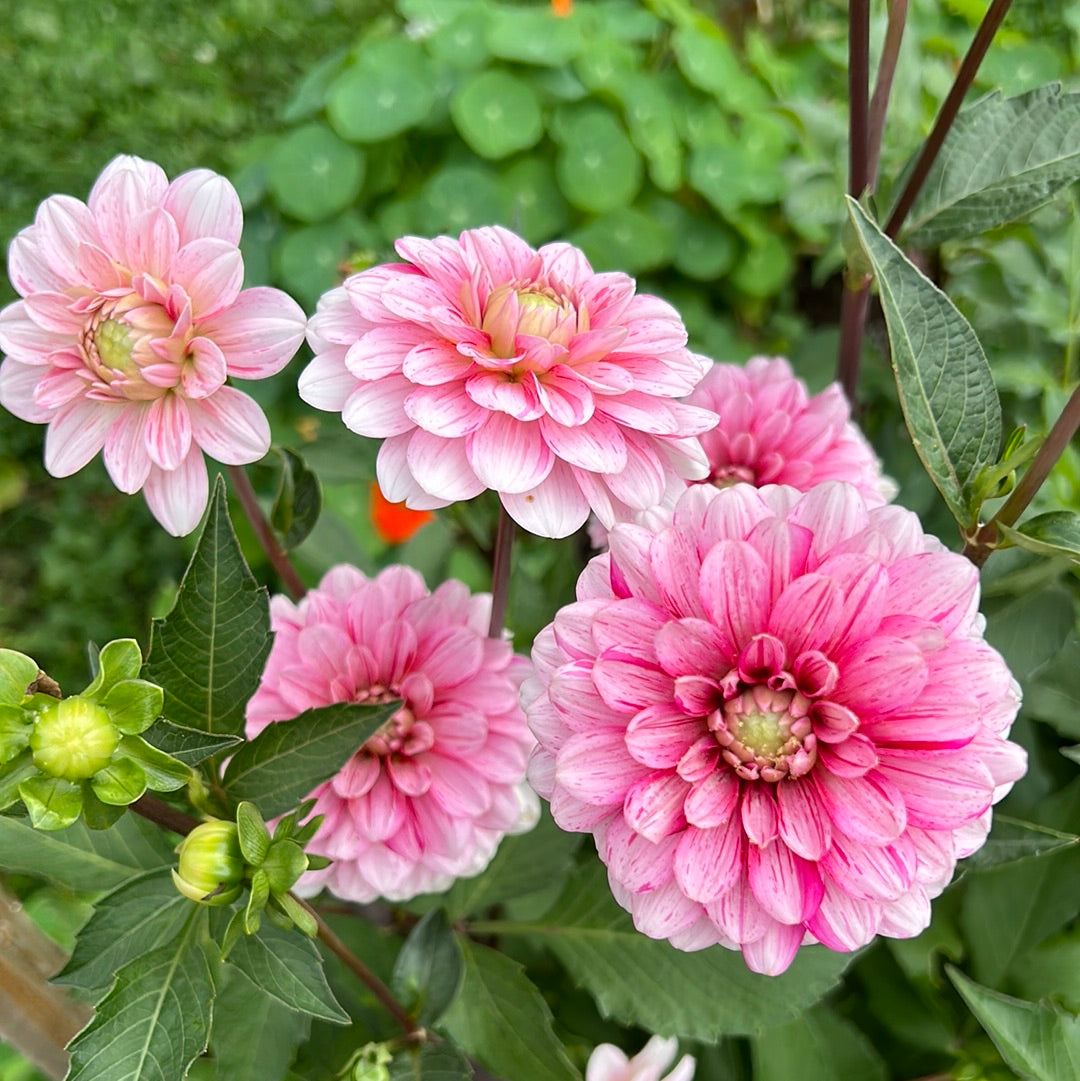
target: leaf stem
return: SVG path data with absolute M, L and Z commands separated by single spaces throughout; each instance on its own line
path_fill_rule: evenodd
M 867 175 L 868 186 L 871 191 L 876 190 L 886 116 L 908 14 L 909 0 L 890 0 L 887 26 L 870 106 L 868 137 L 868 156 Z
M 226 467 L 236 495 L 268 560 L 274 568 L 291 599 L 297 602 L 306 592 L 306 587 L 285 553 L 279 545 L 272 529 L 261 508 L 245 469 L 240 466 L 230 465 Z
M 200 824 L 199 820 L 153 796 L 145 794 L 129 805 L 129 809 L 144 818 L 167 830 L 185 836 Z
M 504 628 L 508 601 L 511 570 L 511 557 L 515 527 L 515 523 L 500 502 L 498 523 L 492 562 L 492 607 L 489 628 L 489 637 L 500 638 Z
M 984 565 L 995 547 L 998 537 L 997 524 L 1012 526 L 1032 500 L 1080 427 L 1080 387 L 1077 387 L 1051 429 L 1044 443 L 1012 493 L 995 515 L 977 531 L 973 539 L 965 545 L 962 553 L 978 567 Z
M 993 0 L 981 23 L 958 71 L 952 86 L 940 110 L 933 128 L 924 145 L 884 230 L 894 240 L 924 183 L 992 41 L 1013 0 Z

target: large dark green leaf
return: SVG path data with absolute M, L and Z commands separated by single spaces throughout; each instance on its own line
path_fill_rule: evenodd
M 958 523 L 965 529 L 972 527 L 978 512 L 975 482 L 980 469 L 996 460 L 1001 442 L 1001 407 L 986 356 L 970 325 L 947 297 L 915 267 L 883 233 L 857 202 L 849 198 L 848 207 L 854 235 L 874 274 L 888 327 L 892 364 L 905 418 L 915 449 Z
M 1044 555 L 1069 558 L 1074 561 L 1080 561 L 1080 514 L 1072 511 L 1051 511 L 1028 519 L 1015 529 L 998 525 L 1001 533 L 1019 547 Z
M 224 779 L 226 789 L 234 799 L 254 801 L 265 818 L 272 818 L 291 810 L 319 784 L 331 777 L 400 707 L 399 701 L 377 705 L 337 704 L 307 711 L 293 720 L 270 724 L 254 739 L 240 748 L 230 761 Z
M 1080 175 L 1080 93 L 1062 94 L 1060 85 L 1051 84 L 1008 99 L 994 92 L 960 112 L 907 220 L 903 236 L 905 244 L 926 248 L 949 238 L 974 235 L 1022 217 L 1039 206 Z
M 451 1004 L 461 985 L 463 974 L 462 950 L 452 932 L 444 911 L 440 908 L 428 913 L 411 931 L 397 959 L 391 985 L 398 998 L 420 1025 L 433 1025 Z
M 277 448 L 282 464 L 282 472 L 270 520 L 281 537 L 283 549 L 288 550 L 296 547 L 305 540 L 317 523 L 322 508 L 322 493 L 318 477 L 308 466 L 299 454 L 286 448 Z
M 873 1044 L 856 1026 L 825 1006 L 816 1006 L 788 1023 L 770 1028 L 768 1032 L 754 1039 L 752 1045 L 755 1081 L 792 1081 L 795 1077 L 801 1081 L 885 1081 L 889 1074 L 885 1062 L 876 1051 Z
M 219 475 L 200 537 L 170 613 L 152 625 L 150 655 L 142 675 L 165 689 L 165 716 L 179 724 L 217 734 L 243 734 L 245 705 L 257 687 L 271 643 L 268 598 L 265 588 L 259 586 L 245 563 L 229 519 L 224 482 Z
M 235 746 L 243 741 L 239 735 L 214 735 L 205 731 L 175 724 L 162 718 L 142 734 L 147 742 L 189 766 L 194 766 L 217 753 Z

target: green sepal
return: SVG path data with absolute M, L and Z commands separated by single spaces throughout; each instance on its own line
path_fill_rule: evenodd
M 299 931 L 311 938 L 318 937 L 318 925 L 313 915 L 288 892 L 275 896 L 274 900 L 289 918 Z
M 16 651 L 8 649 L 0 649 L 0 704 L 17 706 L 21 704 L 29 686 L 37 677 L 39 669 L 37 663 L 29 657 Z
M 29 814 L 32 826 L 36 829 L 50 831 L 63 829 L 75 823 L 81 815 L 83 804 L 83 792 L 81 784 L 57 778 L 38 775 L 30 777 L 19 785 L 18 792 Z
M 268 874 L 263 870 L 258 868 L 253 875 L 251 881 L 251 887 L 246 907 L 243 914 L 243 929 L 245 934 L 252 935 L 258 931 L 261 921 L 261 916 L 270 897 L 270 884 Z
M 294 840 L 288 839 L 273 842 L 262 864 L 262 868 L 267 874 L 271 892 L 276 896 L 288 891 L 302 874 L 309 868 L 308 859 L 302 848 Z
M 192 777 L 191 767 L 148 743 L 138 735 L 126 735 L 121 740 L 118 750 L 118 756 L 121 760 L 126 759 L 138 766 L 145 776 L 147 787 L 154 791 L 165 792 L 174 791 L 184 787 Z
M 233 915 L 227 927 L 221 943 L 221 956 L 224 961 L 228 955 L 245 932 L 246 910 L 237 910 Z
M 127 806 L 142 796 L 147 788 L 147 777 L 142 768 L 130 758 L 121 758 L 113 761 L 93 776 L 90 785 L 96 796 L 104 803 L 116 806 Z
M 97 657 L 97 671 L 94 679 L 81 696 L 100 702 L 115 685 L 123 681 L 136 679 L 139 675 L 143 662 L 140 647 L 134 639 L 121 639 L 112 641 L 102 648 Z
M 82 816 L 87 827 L 93 830 L 104 830 L 113 826 L 126 812 L 126 806 L 106 804 L 101 801 L 94 792 L 91 785 L 83 782 L 83 797 Z
M 330 866 L 334 860 L 324 856 L 310 853 L 305 853 L 308 861 L 308 871 L 318 871 Z
M 101 704 L 109 713 L 111 721 L 120 732 L 129 735 L 137 735 L 145 731 L 162 713 L 164 702 L 164 691 L 156 685 L 141 679 L 130 679 L 115 683 L 101 699 Z
M 306 846 L 314 837 L 325 818 L 325 815 L 319 814 L 310 819 L 294 833 L 293 838 L 296 842 L 302 846 Z
M 290 917 L 283 911 L 281 907 L 273 903 L 269 903 L 263 911 L 269 922 L 280 930 L 287 932 L 292 932 L 295 927 Z
M 17 706 L 0 705 L 0 766 L 16 757 L 29 746 L 29 739 L 34 727 L 31 717 L 22 709 Z
M 33 761 L 32 752 L 28 749 L 0 768 L 0 812 L 21 798 L 19 790 L 21 785 L 27 780 L 37 775 L 39 771 Z
M 244 800 L 237 807 L 236 819 L 240 848 L 246 863 L 254 867 L 260 866 L 267 856 L 271 842 L 269 833 L 255 804 Z

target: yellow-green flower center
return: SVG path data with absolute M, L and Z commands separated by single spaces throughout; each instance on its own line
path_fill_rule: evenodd
M 739 715 L 730 729 L 734 737 L 748 750 L 759 756 L 769 758 L 776 756 L 781 752 L 790 737 L 790 727 L 786 722 L 786 714 L 778 714 L 768 711 L 746 713 Z
M 107 711 L 99 705 L 82 698 L 71 697 L 46 708 L 39 716 L 29 740 L 35 765 L 45 774 L 71 781 L 87 780 L 107 765 L 120 740 L 120 734 L 113 725 Z

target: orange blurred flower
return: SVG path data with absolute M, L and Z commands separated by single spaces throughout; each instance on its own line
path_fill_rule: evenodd
M 551 0 L 553 13 L 558 17 L 568 17 L 572 12 L 573 4 L 573 0 Z
M 370 489 L 370 506 L 372 522 L 379 537 L 387 544 L 399 544 L 405 542 L 424 525 L 436 516 L 430 511 L 418 511 L 407 508 L 404 503 L 391 503 L 385 498 L 376 482 L 372 482 Z

